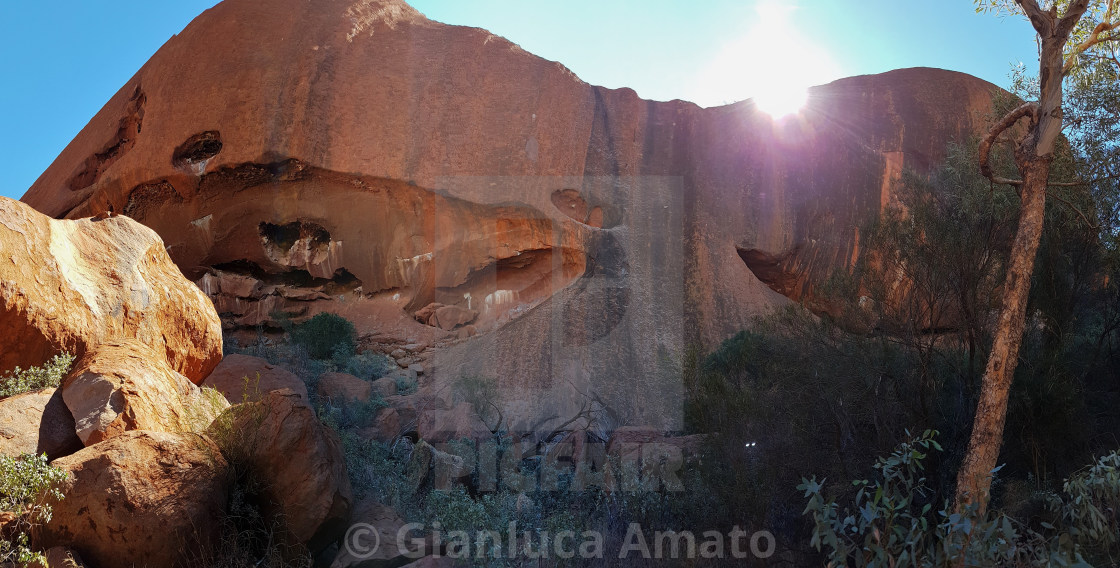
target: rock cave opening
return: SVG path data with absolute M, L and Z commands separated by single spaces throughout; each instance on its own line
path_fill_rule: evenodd
M 779 294 L 796 301 L 802 296 L 801 292 L 798 275 L 788 268 L 787 261 L 795 255 L 796 251 L 777 256 L 755 248 L 736 247 L 738 255 L 752 273 L 762 282 Z
M 204 131 L 190 137 L 176 148 L 173 153 L 172 162 L 177 167 L 190 166 L 202 163 L 217 155 L 222 149 L 223 145 L 219 131 Z

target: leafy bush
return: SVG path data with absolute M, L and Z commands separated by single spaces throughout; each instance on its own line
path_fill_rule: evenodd
M 293 343 L 303 347 L 311 357 L 322 360 L 336 358 L 341 354 L 352 355 L 356 350 L 356 333 L 354 325 L 348 320 L 336 314 L 326 312 L 322 312 L 303 322 L 292 326 L 290 334 Z
M 402 375 L 396 375 L 395 380 L 398 395 L 406 395 L 414 393 L 418 390 L 418 381 L 410 376 Z
M 34 366 L 24 370 L 17 367 L 11 372 L 0 378 L 0 398 L 11 396 L 22 393 L 45 388 L 57 388 L 61 383 L 62 379 L 70 369 L 74 361 L 74 356 L 68 353 L 62 353 L 53 357 L 42 366 Z
M 355 401 L 341 402 L 320 398 L 320 403 L 317 407 L 317 413 L 321 422 L 340 431 L 347 429 L 364 427 L 370 425 L 380 410 L 389 406 L 378 393 L 374 393 L 369 400 L 359 402 Z
M 804 479 L 798 487 L 809 501 L 804 513 L 814 520 L 811 545 L 819 551 L 827 547 L 829 565 L 862 567 L 1053 566 L 1091 566 L 1084 556 L 1106 559 L 1119 552 L 1116 511 L 1120 504 L 1120 453 L 1102 457 L 1094 466 L 1065 482 L 1064 496 L 1050 495 L 1048 506 L 1055 522 L 1040 522 L 1041 533 L 1007 515 L 995 511 L 980 515 L 974 508 L 954 512 L 946 500 L 939 501 L 927 485 L 923 462 L 932 451 L 942 451 L 931 430 L 901 443 L 887 458 L 880 458 L 874 466 L 879 475 L 875 481 L 857 480 L 851 484 L 858 489 L 848 508 L 824 497 L 824 480 Z
M 49 465 L 45 454 L 39 456 L 25 454 L 18 457 L 0 456 L 0 511 L 15 512 L 21 516 L 7 529 L 12 532 L 0 541 L 0 565 L 9 562 L 30 563 L 37 560 L 46 560 L 40 555 L 29 549 L 29 534 L 35 527 L 49 522 L 52 515 L 51 501 L 65 498 L 57 487 L 67 478 L 67 472 Z
M 367 352 L 351 356 L 339 367 L 345 372 L 365 380 L 376 380 L 392 369 L 396 368 L 395 363 L 391 363 L 389 357 L 378 353 Z

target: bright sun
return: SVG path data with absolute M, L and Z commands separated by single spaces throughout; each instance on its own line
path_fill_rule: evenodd
M 761 87 L 753 98 L 754 102 L 758 109 L 776 118 L 799 112 L 806 105 L 808 98 L 807 86 L 799 86 L 791 82 L 783 82 L 779 81 L 773 85 Z
M 721 50 L 698 75 L 693 100 L 704 106 L 724 104 L 748 98 L 752 99 L 757 109 L 775 118 L 799 112 L 808 103 L 808 88 L 841 77 L 840 70 L 826 51 L 808 39 L 793 19 L 795 9 L 790 3 L 760 0 L 755 7 L 755 17 L 750 21 L 744 34 L 737 39 L 723 46 Z

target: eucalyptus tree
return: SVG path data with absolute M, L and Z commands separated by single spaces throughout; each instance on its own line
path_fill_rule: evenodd
M 1019 224 L 1009 254 L 1003 301 L 985 371 L 969 444 L 958 475 L 955 499 L 958 508 L 972 506 L 981 512 L 986 509 L 992 472 L 996 465 L 1003 436 L 1009 394 L 1025 326 L 1031 278 L 1043 228 L 1050 173 L 1056 146 L 1066 124 L 1063 118 L 1063 82 L 1105 56 L 1115 62 L 1116 46 L 1120 39 L 1120 0 L 1050 0 L 1041 5 L 1035 0 L 977 0 L 979 9 L 1021 14 L 1027 17 L 1037 33 L 1039 48 L 1038 99 L 1016 107 L 995 124 L 979 145 L 979 164 L 981 173 L 994 183 L 1013 186 L 1020 196 Z M 1021 121 L 1026 121 L 1026 128 L 1014 152 L 1019 179 L 998 176 L 989 163 L 990 152 L 999 137 Z

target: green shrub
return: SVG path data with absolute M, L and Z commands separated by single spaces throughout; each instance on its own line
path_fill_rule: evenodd
M 322 312 L 302 323 L 293 325 L 290 332 L 291 340 L 295 344 L 303 347 L 311 357 L 320 360 L 337 358 L 341 355 L 346 356 L 352 355 L 356 350 L 356 332 L 353 324 L 343 317 L 332 313 Z
M 18 457 L 0 456 L 0 511 L 22 512 L 21 516 L 15 523 L 12 534 L 0 541 L 0 565 L 9 562 L 30 563 L 44 558 L 29 548 L 29 534 L 36 527 L 50 521 L 52 513 L 50 502 L 65 498 L 57 487 L 67 478 L 67 472 L 49 465 L 45 454 L 39 456 L 25 454 Z
M 1095 465 L 1067 481 L 1062 495 L 1051 494 L 1048 506 L 1054 522 L 1040 522 L 1041 533 L 1003 513 L 990 511 L 981 516 L 973 509 L 953 512 L 947 500 L 939 500 L 926 484 L 923 462 L 931 452 L 942 450 L 934 439 L 936 432 L 930 431 L 902 443 L 887 458 L 880 458 L 874 467 L 879 474 L 875 481 L 858 480 L 851 483 L 857 489 L 850 506 L 844 507 L 824 497 L 825 483 L 812 477 L 797 487 L 809 501 L 804 513 L 812 517 L 814 525 L 810 544 L 819 551 L 826 548 L 830 566 L 877 567 L 1038 566 L 1093 566 L 1085 557 L 1110 563 L 1118 552 L 1118 523 L 1115 512 L 1120 505 L 1120 452 L 1100 458 Z
M 395 364 L 391 364 L 389 358 L 382 354 L 368 352 L 350 356 L 339 367 L 341 370 L 364 380 L 376 380 L 392 369 L 397 367 Z
M 70 353 L 62 353 L 53 357 L 42 366 L 34 366 L 24 370 L 17 367 L 11 372 L 0 378 L 0 398 L 11 396 L 22 393 L 45 388 L 57 388 L 73 363 L 75 358 Z
M 402 375 L 396 375 L 395 380 L 398 395 L 406 395 L 414 393 L 418 390 L 418 381 L 410 376 Z
M 409 467 L 412 445 L 408 438 L 401 438 L 389 444 L 367 438 L 349 430 L 339 431 L 346 464 L 347 472 L 357 500 L 371 499 L 394 508 L 406 517 L 412 517 L 417 510 L 416 493 L 409 476 Z
M 317 413 L 321 422 L 338 430 L 343 430 L 364 427 L 370 425 L 380 410 L 388 406 L 381 396 L 375 393 L 367 401 L 334 401 L 323 398 L 319 398 L 320 402 L 317 408 Z

